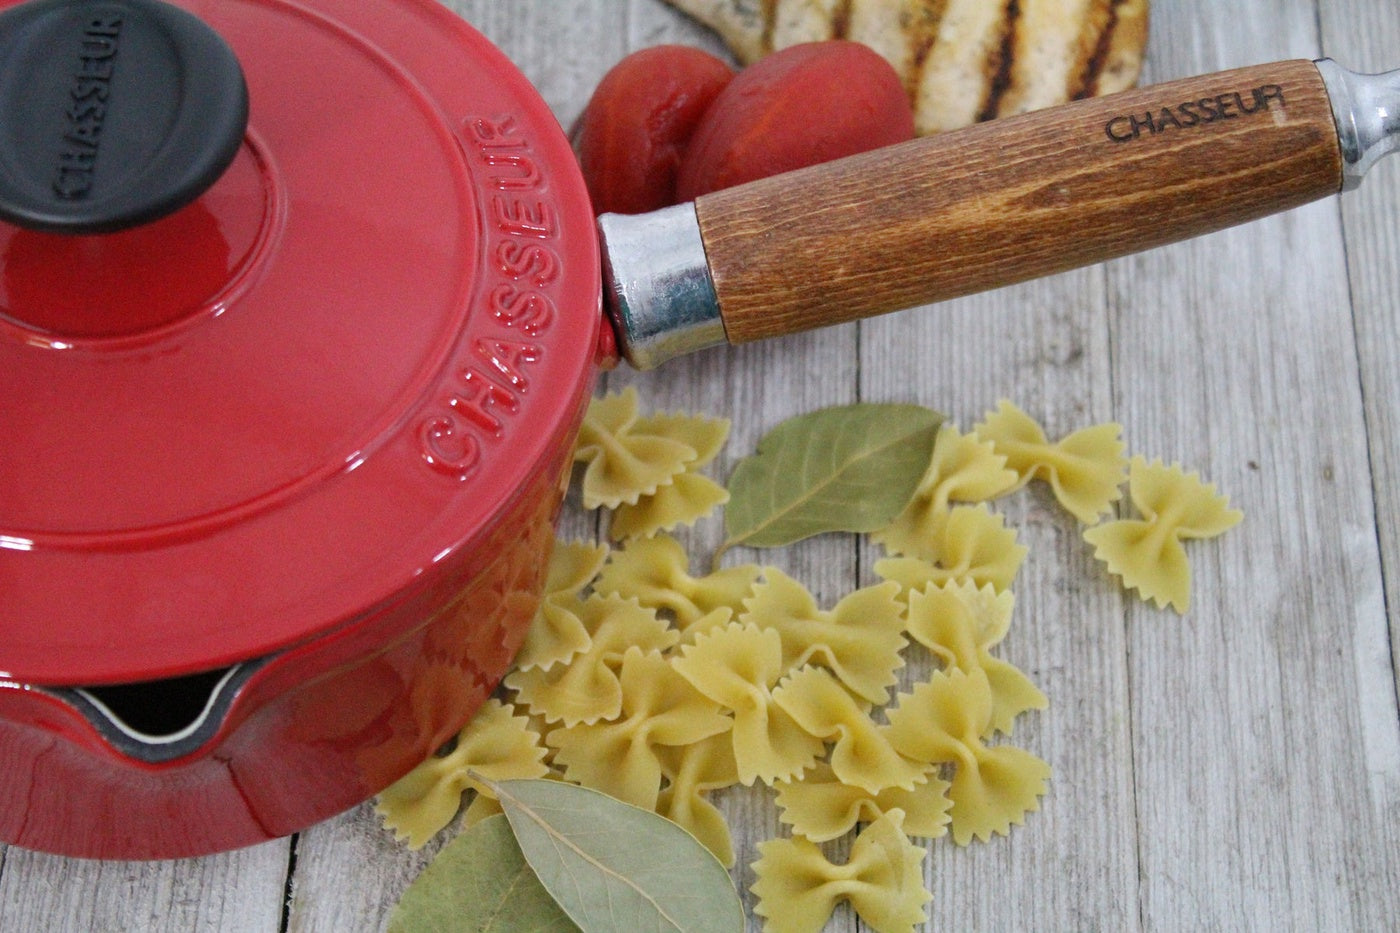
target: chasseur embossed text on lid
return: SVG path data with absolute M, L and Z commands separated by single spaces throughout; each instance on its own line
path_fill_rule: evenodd
M 31 227 L 71 234 L 108 232 L 163 217 L 188 204 L 225 171 L 242 143 L 248 107 L 246 86 L 236 58 L 221 37 L 188 12 L 157 0 L 40 0 L 0 13 L 0 43 L 6 50 L 0 61 L 0 218 Z
M 60 198 L 70 200 L 84 197 L 91 192 L 111 90 L 111 84 L 118 57 L 119 43 L 124 16 L 116 10 L 89 16 L 83 24 L 76 64 L 73 69 L 65 115 L 67 119 L 53 177 L 53 189 Z

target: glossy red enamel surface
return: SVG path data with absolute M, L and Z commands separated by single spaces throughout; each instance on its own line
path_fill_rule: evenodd
M 133 762 L 95 735 L 89 723 L 51 690 L 0 682 L 0 839 L 30 848 L 77 857 L 163 859 L 200 855 L 285 836 L 361 802 L 404 774 L 449 739 L 485 699 L 518 648 L 535 607 L 550 549 L 557 485 L 542 471 L 481 549 L 494 556 L 487 566 L 466 580 L 446 562 L 401 592 L 398 599 L 361 624 L 274 657 L 247 682 L 218 732 L 198 753 L 156 767 Z
M 485 544 L 525 499 L 554 496 L 573 430 L 590 390 L 601 319 L 593 218 L 570 151 L 552 115 L 514 68 L 471 29 L 432 0 L 182 0 L 231 44 L 245 70 L 251 101 L 249 132 L 232 169 L 199 200 L 164 220 L 120 234 L 75 238 L 0 228 L 0 579 L 0 681 L 55 686 L 140 681 L 245 661 L 354 629 L 438 574 L 464 590 L 496 557 Z

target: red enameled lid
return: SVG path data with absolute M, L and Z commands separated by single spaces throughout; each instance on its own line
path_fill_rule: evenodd
M 178 0 L 231 48 L 247 82 L 248 126 L 226 153 L 191 157 L 231 163 L 195 201 L 164 191 L 168 204 L 64 233 L 62 221 L 14 208 L 0 233 L 0 679 L 52 685 L 122 682 L 172 676 L 253 658 L 334 630 L 375 609 L 426 570 L 471 548 L 555 450 L 591 384 L 600 324 L 597 248 L 591 211 L 566 141 L 547 107 L 504 56 L 435 0 Z M 151 0 L 95 2 L 98 13 L 55 27 L 67 4 L 42 0 L 18 30 L 47 29 L 60 38 L 43 56 L 61 62 L 58 91 L 36 98 L 56 121 L 37 168 L 17 163 L 24 128 L 0 109 L 0 185 L 49 187 L 65 201 L 101 202 L 122 145 L 121 96 L 133 94 L 141 54 L 191 77 L 205 66 L 159 28 L 141 30 Z M 0 67 L 0 103 L 25 95 L 21 66 Z M 129 175 L 186 145 L 178 139 L 152 148 Z M 0 39 L 17 8 L 0 0 Z M 159 119 L 184 120 L 177 102 Z

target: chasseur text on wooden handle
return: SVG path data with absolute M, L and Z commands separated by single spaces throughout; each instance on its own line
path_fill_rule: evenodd
M 1357 76 L 1328 62 L 1288 61 L 1180 80 L 971 126 L 707 195 L 690 204 L 632 218 L 607 215 L 599 221 L 605 245 L 605 294 L 625 357 L 644 369 L 680 352 L 723 341 L 740 343 L 922 305 L 1079 267 L 1238 224 L 1337 192 L 1396 138 L 1380 96 L 1400 99 L 1395 76 Z M 1357 103 L 1371 107 L 1385 126 L 1369 130 L 1349 115 Z

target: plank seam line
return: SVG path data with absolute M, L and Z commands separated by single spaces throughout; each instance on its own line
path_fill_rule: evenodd
M 1384 628 L 1391 672 L 1397 670 L 1397 657 L 1392 620 L 1391 590 L 1384 536 L 1381 527 L 1381 498 L 1374 447 L 1374 433 L 1368 403 L 1367 381 L 1359 343 L 1361 332 L 1357 315 L 1357 299 L 1351 259 L 1351 245 L 1346 234 L 1345 207 L 1343 198 L 1336 198 L 1336 210 L 1342 248 L 1348 295 L 1348 315 L 1352 331 L 1351 345 L 1356 375 L 1358 396 L 1361 401 L 1361 418 L 1366 441 L 1365 453 L 1371 499 L 1372 527 L 1381 585 L 1381 601 L 1387 623 Z M 1394 708 L 1400 709 L 1400 682 L 1392 675 L 1391 682 Z
M 1129 781 L 1133 812 L 1132 846 L 1135 865 L 1137 918 L 1138 931 L 1147 929 L 1146 903 L 1143 894 L 1145 885 L 1144 862 L 1142 847 L 1142 815 L 1136 758 L 1137 732 L 1134 722 L 1134 678 L 1131 605 L 1127 599 L 1120 597 L 1120 616 L 1125 654 L 1126 700 L 1127 705 Z M 1107 321 L 1109 404 L 1112 421 L 1123 423 L 1117 376 L 1118 325 L 1123 312 L 1122 304 L 1114 287 L 1109 263 L 1099 264 L 1103 281 L 1103 292 Z M 1120 502 L 1114 506 L 1120 513 L 1124 505 Z
M 297 852 L 301 836 L 297 834 L 292 837 L 288 849 L 287 864 L 279 927 L 280 933 L 288 933 L 291 926 L 292 910 L 295 893 L 295 885 L 298 857 Z

